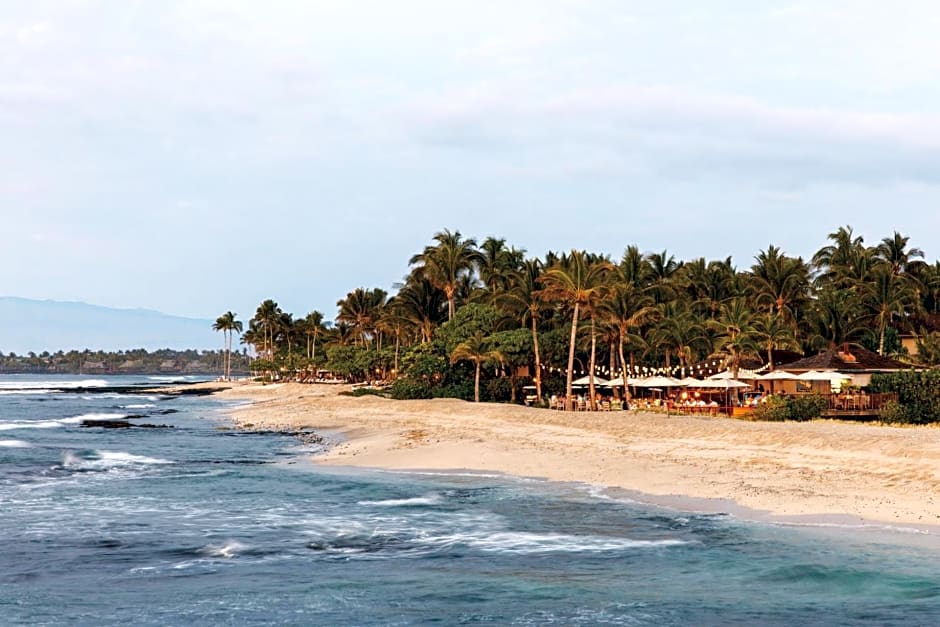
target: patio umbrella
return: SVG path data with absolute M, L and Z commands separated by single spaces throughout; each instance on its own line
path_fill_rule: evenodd
M 587 375 L 571 382 L 573 386 L 586 386 L 590 385 L 592 376 Z M 607 385 L 608 381 L 599 377 L 594 376 L 593 381 L 595 386 L 600 386 Z
M 700 387 L 703 381 L 699 379 L 692 377 L 687 377 L 680 380 L 680 384 L 684 387 Z
M 810 370 L 795 377 L 796 379 L 806 381 L 821 381 L 840 382 L 851 378 L 851 376 L 836 372 L 828 371 L 818 371 Z
M 779 380 L 794 380 L 798 378 L 798 375 L 781 370 L 777 370 L 757 377 L 758 380 L 770 381 Z
M 710 376 L 707 378 L 714 380 L 731 379 L 735 379 L 730 370 L 727 370 Z M 754 379 L 759 377 L 754 372 L 742 369 L 739 369 L 738 378 L 747 379 Z
M 657 376 L 656 376 L 638 380 L 635 384 L 636 386 L 649 388 L 658 387 L 683 387 L 683 384 L 679 380 L 668 377 Z
M 698 383 L 698 387 L 710 389 L 730 389 L 747 388 L 752 387 L 748 384 L 734 379 L 722 379 L 718 380 L 714 379 L 707 379 Z
M 730 406 L 730 394 L 732 389 L 747 388 L 751 386 L 735 379 L 726 378 L 722 379 L 708 379 L 700 383 L 699 387 L 706 389 L 724 390 L 727 404 Z

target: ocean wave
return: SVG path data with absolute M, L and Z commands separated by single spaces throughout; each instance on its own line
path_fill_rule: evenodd
M 232 558 L 245 551 L 249 547 L 235 540 L 230 540 L 224 543 L 216 545 L 212 544 L 206 546 L 199 550 L 199 554 L 209 557 L 215 557 Z
M 88 413 L 62 419 L 61 421 L 69 424 L 80 423 L 85 420 L 106 420 L 111 419 L 115 420 L 120 419 L 127 418 L 129 414 L 121 413 Z
M 0 389 L 0 395 L 41 395 L 61 392 L 61 389 L 40 388 L 42 389 Z
M 483 536 L 458 534 L 442 538 L 450 543 L 466 545 L 484 551 L 517 554 L 552 553 L 556 552 L 569 553 L 602 552 L 622 551 L 640 548 L 668 547 L 686 545 L 687 541 L 675 539 L 640 540 L 625 538 L 590 536 L 578 536 L 562 534 L 523 532 L 499 532 Z
M 564 553 L 612 553 L 672 547 L 691 544 L 691 542 L 674 538 L 642 539 L 631 538 L 497 530 L 487 523 L 464 531 L 445 533 L 441 530 L 415 529 L 409 525 L 395 524 L 394 519 L 382 520 L 381 529 L 359 523 L 347 524 L 343 530 L 336 529 L 330 534 L 326 528 L 314 534 L 307 548 L 329 554 L 356 555 L 361 559 L 380 558 L 389 554 L 414 557 L 461 548 L 484 552 L 518 555 Z
M 130 404 L 121 406 L 122 409 L 142 409 L 153 408 L 157 406 L 152 403 L 146 403 L 144 404 Z
M 433 493 L 420 497 L 397 499 L 390 499 L 374 501 L 359 501 L 358 504 L 365 506 L 396 507 L 419 506 L 439 504 L 443 500 L 440 494 Z
M 0 431 L 4 431 L 24 429 L 40 429 L 59 428 L 79 421 L 68 418 L 57 420 L 27 421 L 16 421 L 0 423 Z
M 27 442 L 20 440 L 14 440 L 0 440 L 0 448 L 32 448 L 33 445 Z
M 54 390 L 83 388 L 106 387 L 109 382 L 99 379 L 85 379 L 87 380 L 63 381 L 31 381 L 27 382 L 11 381 L 0 381 L 0 390 L 11 390 L 15 391 L 36 390 Z
M 122 468 L 132 466 L 173 464 L 173 461 L 159 458 L 155 458 L 119 451 L 96 450 L 81 454 L 66 452 L 63 457 L 62 466 L 65 468 L 81 470 L 108 470 L 114 468 Z

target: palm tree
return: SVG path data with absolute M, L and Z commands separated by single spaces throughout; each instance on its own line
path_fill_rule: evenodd
M 459 231 L 451 232 L 447 229 L 434 235 L 437 245 L 427 246 L 422 253 L 414 255 L 409 262 L 418 274 L 426 278 L 436 287 L 445 293 L 448 303 L 448 320 L 452 320 L 456 309 L 456 295 L 462 278 L 472 277 L 474 268 L 482 261 L 482 257 L 476 247 L 476 242 L 473 238 L 463 239 Z
M 754 319 L 754 340 L 765 349 L 770 372 L 774 371 L 773 350 L 778 349 L 799 351 L 801 347 L 791 323 L 787 322 L 781 315 L 770 313 L 763 313 Z
M 800 258 L 787 257 L 777 246 L 769 245 L 766 251 L 762 251 L 755 257 L 756 263 L 751 267 L 750 284 L 757 306 L 778 315 L 784 316 L 791 321 L 796 319 L 796 311 L 809 300 L 810 270 L 807 264 Z
M 501 238 L 487 237 L 480 246 L 479 275 L 485 289 L 493 296 L 509 289 L 515 274 L 520 270 L 524 260 L 524 251 L 506 246 L 506 240 Z
M 726 354 L 726 362 L 732 374 L 732 378 L 737 379 L 741 362 L 745 357 L 757 355 L 758 351 L 758 346 L 756 342 L 752 312 L 743 298 L 736 298 L 722 305 L 719 316 L 715 321 L 709 321 L 709 326 L 719 333 L 714 342 L 714 351 Z
M 601 317 L 616 330 L 618 350 L 623 378 L 623 398 L 628 399 L 627 373 L 624 346 L 628 341 L 633 344 L 643 342 L 637 333 L 641 326 L 657 316 L 657 310 L 653 305 L 653 299 L 644 293 L 624 276 L 625 272 L 622 264 L 617 270 L 612 286 L 600 307 Z M 631 355 L 631 366 L 633 360 Z
M 903 236 L 895 230 L 892 237 L 883 238 L 875 250 L 875 257 L 889 264 L 894 275 L 911 272 L 912 268 L 924 264 L 914 259 L 924 259 L 924 252 L 918 248 L 908 248 L 909 237 Z
M 708 343 L 708 339 L 705 329 L 702 323 L 688 307 L 679 300 L 672 303 L 666 303 L 658 307 L 659 322 L 652 333 L 654 341 L 665 349 L 666 357 L 666 369 L 670 368 L 670 353 L 674 353 L 678 358 L 679 366 L 684 368 L 692 364 L 693 349 L 697 349 Z
M 930 305 L 934 313 L 940 313 L 940 261 L 936 261 L 933 265 L 925 265 L 920 274 L 920 278 L 930 298 Z
M 326 330 L 323 313 L 319 311 L 315 310 L 307 314 L 307 315 L 302 321 L 301 327 L 307 341 L 306 357 L 312 361 L 310 362 L 315 362 L 316 358 L 316 348 L 318 339 L 323 335 Z
M 675 298 L 675 291 L 674 280 L 678 271 L 682 268 L 683 264 L 676 261 L 675 257 L 664 250 L 659 253 L 650 253 L 645 256 L 645 273 L 648 278 L 650 289 L 658 304 Z
M 257 328 L 262 333 L 262 340 L 263 351 L 269 360 L 273 360 L 274 354 L 274 337 L 281 319 L 282 311 L 276 302 L 268 298 L 260 304 L 253 319 Z
M 415 332 L 421 343 L 431 342 L 434 328 L 444 320 L 447 303 L 442 297 L 444 293 L 435 288 L 428 279 L 413 274 L 408 276 L 403 284 L 396 285 L 399 291 L 395 298 L 398 311 L 400 315 Z
M 919 308 L 920 304 L 913 286 L 913 281 L 906 275 L 895 274 L 894 265 L 884 262 L 877 266 L 872 273 L 871 280 L 860 285 L 863 303 L 868 307 L 877 326 L 879 335 L 878 354 L 884 355 L 885 334 L 886 329 L 894 317 L 902 315 L 907 311 Z
M 237 320 L 237 314 L 228 311 L 216 319 L 213 328 L 214 330 L 223 332 L 223 350 L 225 354 L 223 369 L 223 376 L 225 380 L 230 380 L 231 376 L 231 361 L 232 339 L 233 332 L 241 334 L 243 327 L 242 322 Z
M 829 282 L 840 288 L 850 286 L 854 277 L 858 277 L 861 271 L 859 267 L 865 256 L 869 253 L 861 236 L 855 236 L 851 226 L 838 227 L 838 229 L 826 237 L 833 243 L 820 249 L 814 256 L 812 262 L 820 272 L 819 279 L 824 282 Z
M 601 300 L 605 290 L 607 278 L 613 267 L 608 261 L 589 263 L 586 252 L 573 250 L 566 260 L 567 264 L 562 261 L 545 271 L 541 278 L 543 289 L 540 294 L 547 300 L 553 300 L 572 308 L 572 318 L 570 334 L 566 389 L 566 398 L 571 399 L 576 339 L 579 318 L 582 308 L 587 310 L 592 321 L 597 305 Z M 590 371 L 590 393 L 593 400 L 594 394 L 593 377 L 594 373 L 593 353 Z
M 362 288 L 356 288 L 355 290 L 347 294 L 346 298 L 336 302 L 339 309 L 336 321 L 350 324 L 356 331 L 361 345 L 371 342 L 376 332 L 376 324 L 387 299 L 387 293 L 378 287 L 370 290 Z
M 866 312 L 855 289 L 844 289 L 828 288 L 820 291 L 808 312 L 807 323 L 809 327 L 808 340 L 809 345 L 815 348 L 830 348 L 841 345 L 856 343 L 866 330 Z
M 505 296 L 505 300 L 510 306 L 519 311 L 522 324 L 530 323 L 532 333 L 535 367 L 535 381 L 537 398 L 541 401 L 542 397 L 542 382 L 541 361 L 538 337 L 538 326 L 541 315 L 542 302 L 539 283 L 542 272 L 542 265 L 540 260 L 536 259 L 524 260 L 521 270 L 513 275 L 512 282 L 512 287 Z
M 477 331 L 473 336 L 456 346 L 450 356 L 451 364 L 464 360 L 473 362 L 475 366 L 474 401 L 480 402 L 480 394 L 479 389 L 481 368 L 483 363 L 492 361 L 505 362 L 505 356 L 498 350 L 491 348 L 489 338 L 485 337 L 481 331 Z

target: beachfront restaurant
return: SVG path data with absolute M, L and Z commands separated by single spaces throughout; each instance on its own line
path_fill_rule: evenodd
M 897 395 L 869 394 L 861 389 L 870 384 L 872 374 L 893 373 L 909 369 L 910 365 L 856 346 L 833 348 L 821 353 L 777 366 L 777 371 L 792 374 L 791 378 L 782 377 L 773 381 L 774 392 L 792 394 L 819 393 L 829 400 L 830 414 L 845 413 L 874 413 L 888 400 L 895 400 Z

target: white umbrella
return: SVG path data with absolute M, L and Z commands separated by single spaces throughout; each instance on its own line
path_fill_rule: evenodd
M 794 380 L 800 378 L 796 375 L 782 370 L 777 370 L 757 377 L 757 379 L 766 381 L 769 380 Z
M 590 374 L 573 381 L 571 385 L 584 386 L 590 385 L 592 376 L 591 378 Z M 600 386 L 608 384 L 607 380 L 594 376 L 593 381 L 595 386 Z
M 836 372 L 827 371 L 825 372 L 811 370 L 797 376 L 796 379 L 806 381 L 821 381 L 840 382 L 851 378 L 851 376 Z
M 636 386 L 649 388 L 656 387 L 682 387 L 683 385 L 679 380 L 668 377 L 659 376 L 655 376 L 639 380 L 635 384 Z
M 714 380 L 735 379 L 730 370 L 728 370 L 712 375 L 707 378 Z M 754 379 L 758 377 L 753 371 L 749 371 L 744 369 L 739 369 L 738 378 L 747 379 Z
M 748 384 L 734 379 L 722 379 L 718 380 L 714 379 L 708 379 L 700 382 L 698 387 L 716 389 L 724 389 L 747 388 L 752 387 Z
M 680 384 L 684 387 L 696 387 L 700 386 L 703 382 L 702 380 L 691 377 L 687 377 L 680 380 Z

